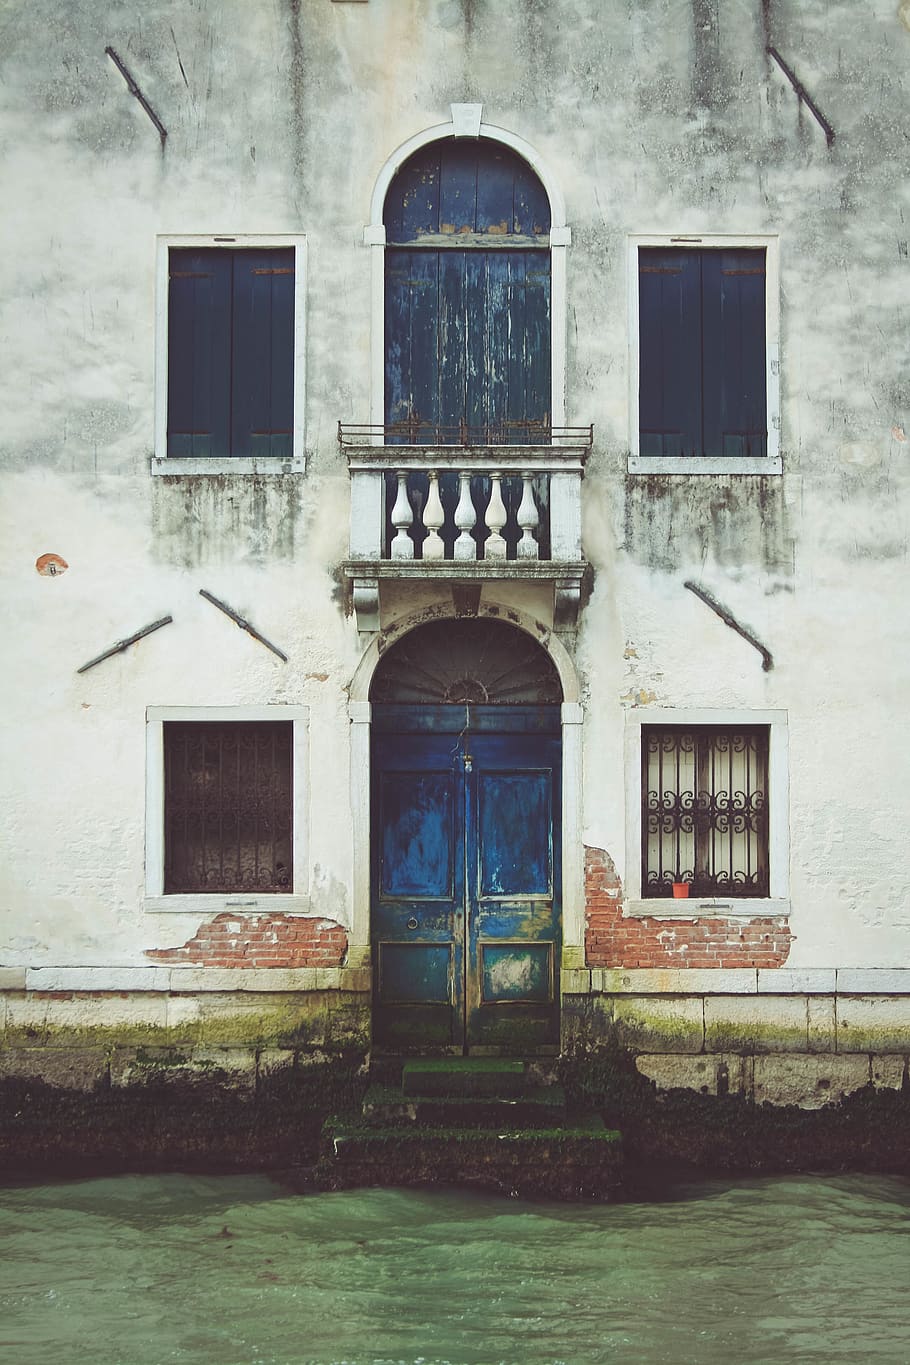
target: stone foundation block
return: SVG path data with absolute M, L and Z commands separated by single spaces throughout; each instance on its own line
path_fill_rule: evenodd
M 808 996 L 806 1000 L 807 1012 L 807 1043 L 809 1052 L 825 1053 L 836 1051 L 836 1004 L 833 996 Z
M 686 968 L 640 969 L 603 968 L 592 973 L 596 986 L 609 994 L 630 994 L 634 995 L 657 994 L 690 996 L 709 994 L 755 995 L 757 990 L 757 973 L 755 968 L 728 969 L 716 968 L 708 969 Z
M 612 1036 L 613 1022 L 612 1000 L 608 997 L 599 995 L 564 995 L 562 1001 L 561 1018 L 562 1050 L 570 1052 L 579 1047 L 603 1042 Z
M 613 1013 L 615 1036 L 618 1043 L 636 1051 L 660 1053 L 700 1053 L 704 1043 L 704 1003 L 700 997 L 693 998 L 679 997 L 667 999 L 652 997 L 620 997 L 613 997 Z
M 50 1086 L 79 1091 L 91 1091 L 100 1086 L 106 1086 L 108 1081 L 108 1054 L 103 1048 L 11 1048 L 0 1051 L 0 1076 L 39 1080 Z
M 767 1102 L 773 1105 L 796 1105 L 804 1109 L 818 1109 L 838 1102 L 851 1092 L 870 1084 L 869 1057 L 804 1054 L 756 1056 L 754 1060 L 754 1098 L 757 1103 Z
M 193 1028 L 196 1044 L 212 1046 L 243 1045 L 259 1049 L 279 1047 L 322 1046 L 326 1039 L 328 1011 L 325 992 L 312 992 L 307 994 L 279 993 L 234 995 L 226 993 L 207 993 L 196 998 L 199 1022 Z
M 858 997 L 838 997 L 837 1051 L 845 1053 L 852 1052 L 887 1053 L 910 1052 L 910 996 L 885 996 L 880 998 Z
M 781 1052 L 806 1052 L 808 1048 L 808 1022 L 806 997 L 796 996 L 757 996 L 753 997 L 707 997 L 704 1002 L 705 1020 L 705 1047 L 712 1052 L 774 1053 Z
M 257 1070 L 259 1079 L 266 1079 L 273 1075 L 293 1069 L 295 1065 L 296 1055 L 293 1050 L 283 1049 L 263 1049 L 258 1053 Z
M 903 1055 L 872 1056 L 872 1083 L 876 1088 L 901 1089 L 905 1083 L 905 1078 L 910 1084 L 910 1057 Z
M 369 1046 L 370 1032 L 370 997 L 366 995 L 352 995 L 340 993 L 329 1001 L 326 1016 L 325 1041 L 335 1047 L 354 1045 Z
M 634 1059 L 639 1073 L 653 1081 L 660 1090 L 680 1088 L 712 1095 L 738 1094 L 745 1095 L 751 1093 L 752 1077 L 752 1060 L 733 1054 L 707 1054 L 696 1056 L 689 1055 L 643 1054 Z
M 111 1085 L 117 1087 L 146 1084 L 182 1086 L 198 1083 L 207 1083 L 217 1088 L 240 1089 L 254 1089 L 256 1082 L 256 1052 L 246 1048 L 207 1048 L 152 1047 L 116 1049 L 111 1058 L 110 1069 Z
M 46 1037 L 47 1027 L 48 1000 L 44 998 L 36 998 L 23 992 L 11 994 L 6 997 L 6 1015 L 4 1037 L 4 1043 L 11 1047 L 21 1046 L 26 1047 L 43 1045 Z

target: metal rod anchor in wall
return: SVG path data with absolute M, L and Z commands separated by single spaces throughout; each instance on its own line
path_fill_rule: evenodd
M 687 579 L 683 586 L 695 595 L 720 617 L 725 624 L 748 642 L 761 654 L 763 671 L 768 672 L 773 668 L 773 657 L 771 653 L 754 634 L 736 620 L 730 611 L 725 607 L 708 591 L 692 581 Z
M 111 46 L 106 46 L 105 52 L 116 66 L 123 77 L 131 94 L 135 97 L 157 130 L 163 147 L 167 137 L 167 130 L 145 96 L 129 69 Z
M 120 641 L 76 670 L 77 674 L 82 674 L 110 657 L 123 652 L 138 641 L 168 624 L 172 623 L 173 619 L 170 614 L 145 627 L 131 636 Z
M 279 648 L 265 637 L 243 617 L 228 605 L 204 589 L 199 589 L 200 595 L 215 606 L 231 619 L 242 629 L 280 658 L 284 662 L 288 662 L 288 656 Z
M 806 105 L 825 134 L 827 145 L 831 146 L 835 140 L 835 130 L 792 69 L 774 46 L 769 45 L 766 50 L 789 81 L 799 100 Z

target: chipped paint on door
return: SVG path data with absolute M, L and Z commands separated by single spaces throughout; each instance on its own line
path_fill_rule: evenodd
M 376 706 L 374 713 L 373 862 L 374 1043 L 393 1050 L 428 1050 L 532 1052 L 558 1044 L 558 986 L 560 939 L 560 724 L 558 707 Z

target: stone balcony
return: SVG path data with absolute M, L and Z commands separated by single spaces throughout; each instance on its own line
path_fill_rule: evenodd
M 467 585 L 508 579 L 552 583 L 555 628 L 574 629 L 585 567 L 581 546 L 581 483 L 592 440 L 592 428 L 552 428 L 523 423 L 506 431 L 475 431 L 464 427 L 424 434 L 399 427 L 339 426 L 339 442 L 348 461 L 351 480 L 350 555 L 343 568 L 351 582 L 359 631 L 379 630 L 380 583 L 384 580 L 432 580 Z

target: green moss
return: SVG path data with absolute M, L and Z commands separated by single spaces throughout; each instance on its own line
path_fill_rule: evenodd
M 709 1096 L 689 1090 L 660 1091 L 636 1070 L 633 1054 L 618 1047 L 581 1048 L 560 1057 L 557 1070 L 571 1103 L 594 1107 L 609 1125 L 621 1129 L 628 1160 L 646 1187 L 661 1172 L 760 1173 L 817 1170 L 858 1170 L 910 1174 L 910 1147 L 905 1138 L 910 1125 L 910 1091 L 866 1088 L 852 1093 L 838 1104 L 815 1110 L 757 1104 L 742 1096 Z
M 174 1067 L 182 1067 L 188 1065 L 191 1059 L 188 1055 L 173 1049 L 163 1049 L 152 1052 L 145 1048 L 138 1048 L 133 1062 L 135 1066 L 156 1069 L 166 1069 Z
M 137 1047 L 145 1049 L 185 1047 L 196 1045 L 277 1049 L 367 1047 L 370 1039 L 369 996 L 358 992 L 324 991 L 316 992 L 283 992 L 255 994 L 201 993 L 197 997 L 199 1016 L 167 1027 L 164 1021 L 164 1000 L 157 996 L 154 1001 L 163 1022 L 123 1019 L 115 1023 L 96 1022 L 54 1022 L 54 1002 L 49 1002 L 49 1019 L 35 1024 L 12 1024 L 0 1038 L 0 1045 L 8 1048 L 45 1046 L 60 1049 Z
M 0 1081 L 0 1169 L 6 1179 L 32 1179 L 124 1171 L 199 1170 L 207 1171 L 268 1169 L 316 1161 L 322 1124 L 329 1111 L 358 1106 L 366 1083 L 362 1073 L 363 1051 L 347 1050 L 305 1065 L 285 1068 L 260 1080 L 255 1090 L 238 1089 L 214 1061 L 200 1073 L 181 1076 L 182 1054 L 173 1049 L 163 1064 L 161 1056 L 147 1052 L 141 1064 L 145 1073 L 142 1084 L 84 1093 L 62 1090 L 39 1081 L 7 1078 Z

